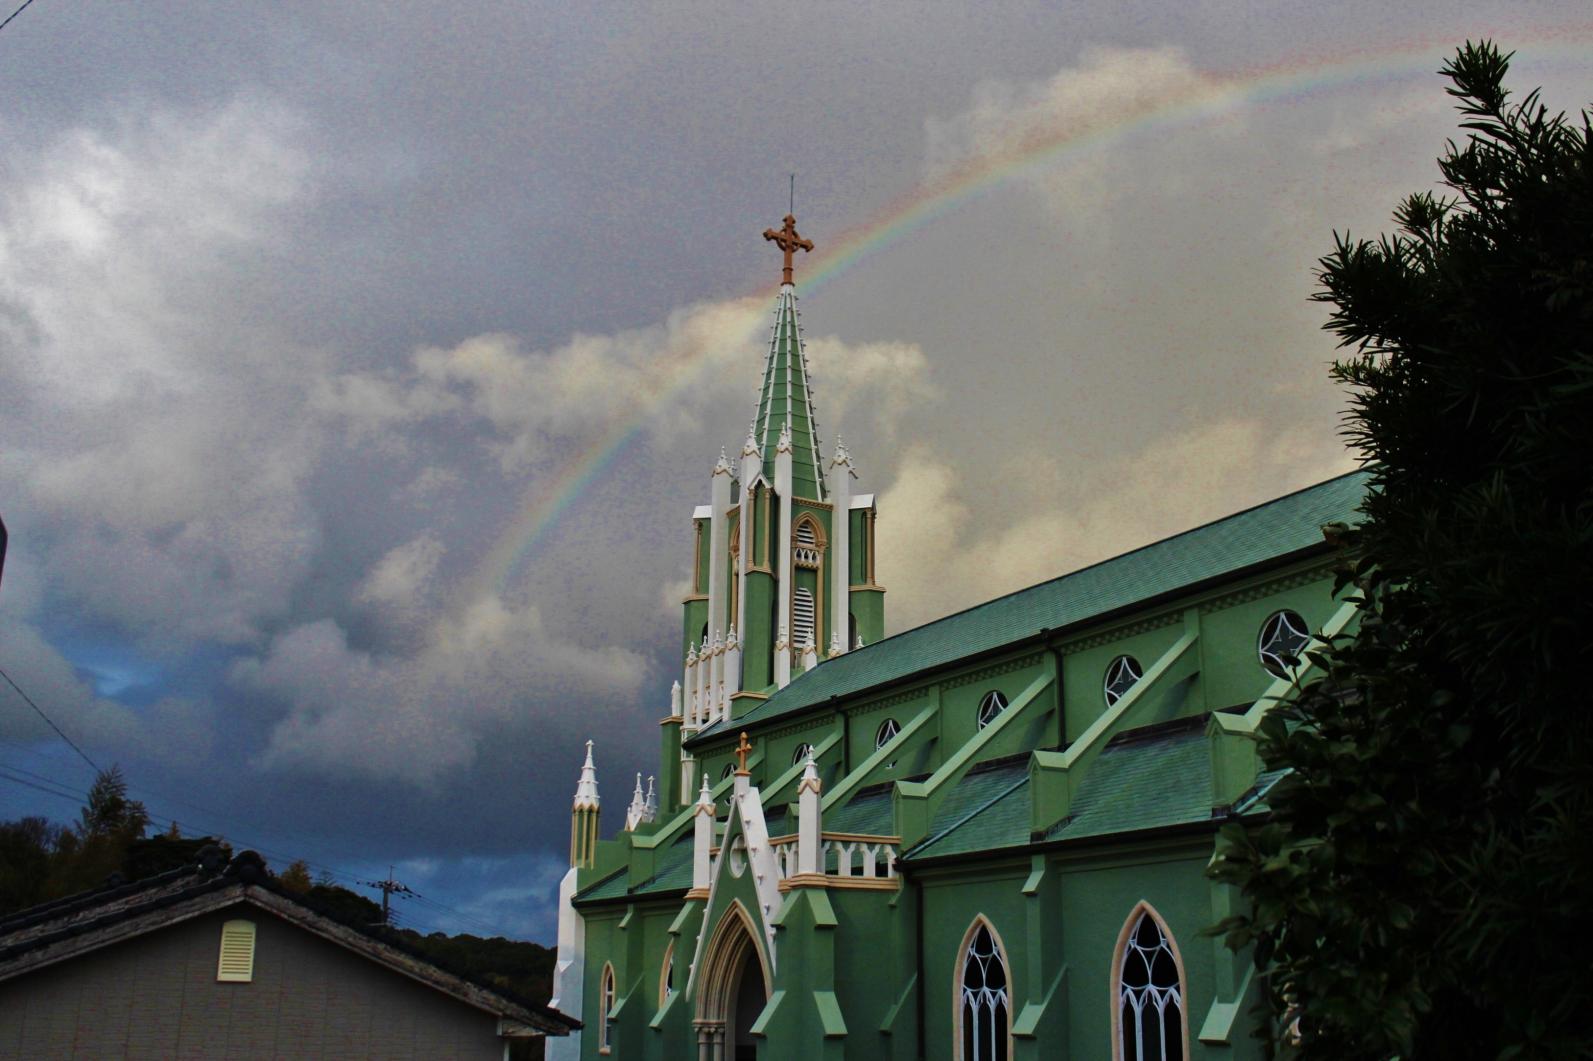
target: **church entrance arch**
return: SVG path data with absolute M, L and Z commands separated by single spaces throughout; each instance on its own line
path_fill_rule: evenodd
M 706 948 L 697 995 L 695 1023 L 698 1035 L 698 1061 L 754 1061 L 758 1056 L 756 1040 L 750 1032 L 772 991 L 771 976 L 763 950 L 758 946 L 756 925 L 740 901 L 733 902 L 721 918 Z

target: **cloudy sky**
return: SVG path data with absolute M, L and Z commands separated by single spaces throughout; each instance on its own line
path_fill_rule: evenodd
M 800 287 L 825 443 L 842 431 L 881 507 L 881 570 L 896 631 L 1347 469 L 1311 268 L 1338 231 L 1375 234 L 1402 193 L 1429 187 L 1453 117 L 1434 71 L 1459 40 L 1488 35 L 1520 50 L 1513 80 L 1572 110 L 1593 100 L 1593 31 L 1582 3 L 896 3 L 547 3 L 525 0 L 240 3 L 38 0 L 0 36 L 0 512 L 12 533 L 0 594 L 0 664 L 97 764 L 117 763 L 159 817 L 355 879 L 396 871 L 427 898 L 400 908 L 412 926 L 547 939 L 582 741 L 595 736 L 609 827 L 616 827 L 635 771 L 655 769 L 690 544 L 689 519 L 720 446 L 739 446 L 752 406 L 777 256 L 758 236 L 783 214 L 793 169 L 802 231 L 818 243 Z M 0 816 L 71 816 L 93 772 L 8 688 L 0 686 Z

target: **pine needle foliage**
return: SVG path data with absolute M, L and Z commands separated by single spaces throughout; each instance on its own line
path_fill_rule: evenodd
M 1340 585 L 1364 603 L 1360 625 L 1313 656 L 1318 674 L 1268 716 L 1259 738 L 1265 767 L 1289 771 L 1267 797 L 1275 815 L 1261 827 L 1223 826 L 1211 875 L 1242 888 L 1248 913 L 1215 926 L 1235 949 L 1252 947 L 1266 987 L 1262 1036 L 1270 1056 L 1308 1060 L 1593 1057 L 1593 694 L 1593 131 L 1587 115 L 1550 114 L 1535 91 L 1513 103 L 1504 86 L 1511 56 L 1489 42 L 1464 45 L 1443 68 L 1466 135 L 1437 161 L 1447 193 L 1410 195 L 1394 213 L 1398 231 L 1370 242 L 1342 236 L 1320 264 L 1318 300 L 1333 307 L 1328 326 L 1350 351 L 1333 370 L 1351 394 L 1346 433 L 1374 476 L 1361 527 L 1336 529 L 1343 542 Z

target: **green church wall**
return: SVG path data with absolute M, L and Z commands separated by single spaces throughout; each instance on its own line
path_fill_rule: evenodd
M 706 597 L 691 596 L 683 602 L 683 615 L 682 638 L 680 649 L 680 658 L 683 665 L 688 651 L 695 645 L 699 650 L 701 646 L 701 631 L 707 621 L 708 601 Z
M 849 581 L 851 585 L 862 585 L 867 583 L 867 522 L 865 509 L 850 510 L 848 514 L 849 544 L 848 566 Z
M 1202 661 L 1208 706 L 1213 710 L 1254 702 L 1274 680 L 1274 676 L 1264 669 L 1257 656 L 1258 635 L 1265 620 L 1280 609 L 1291 609 L 1304 618 L 1313 632 L 1321 628 L 1340 606 L 1331 596 L 1332 580 L 1326 573 L 1301 585 L 1284 585 L 1254 600 L 1244 600 L 1245 592 L 1232 595 L 1241 599 L 1232 603 L 1216 602 L 1218 606 L 1202 615 Z
M 1173 612 L 1166 625 L 1098 643 L 1103 638 L 1094 638 L 1081 642 L 1083 648 L 1064 648 L 1062 659 L 1062 682 L 1066 736 L 1070 740 L 1074 739 L 1107 710 L 1104 692 L 1104 681 L 1108 666 L 1121 655 L 1129 655 L 1139 663 L 1142 672 L 1148 669 L 1185 634 L 1180 612 Z M 1197 714 L 1202 708 L 1197 701 L 1188 706 Z
M 923 949 L 921 960 L 924 1043 L 923 1057 L 928 1061 L 949 1061 L 954 1055 L 954 1000 L 961 984 L 960 954 L 963 942 L 976 917 L 985 917 L 1008 956 L 1009 991 L 1020 992 L 1026 989 L 1020 973 L 1026 953 L 1020 949 L 1026 929 L 1024 898 L 1020 890 L 1030 871 L 1027 862 L 1005 862 L 925 874 L 922 879 Z
M 874 644 L 884 637 L 884 591 L 879 589 L 859 589 L 854 587 L 850 591 L 850 614 L 856 619 L 857 633 L 866 645 Z
M 1338 612 L 1325 557 L 1312 559 L 1124 610 L 1006 643 L 987 637 L 978 656 L 947 666 L 943 654 L 891 681 L 888 664 L 839 695 L 808 694 L 807 707 L 747 726 L 754 750 L 750 768 L 771 837 L 797 832 L 795 755 L 805 743 L 817 747 L 826 830 L 903 836 L 905 851 L 932 832 L 940 839 L 924 847 L 941 861 L 899 863 L 907 883 L 898 891 L 832 885 L 784 892 L 770 920 L 776 931 L 775 999 L 759 1019 L 763 1058 L 952 1058 L 960 947 L 977 914 L 987 917 L 1006 950 L 1015 1061 L 1046 1057 L 1110 1058 L 1117 938 L 1138 902 L 1147 901 L 1166 922 L 1181 956 L 1190 1058 L 1256 1058 L 1248 1032 L 1249 963 L 1199 933 L 1236 907 L 1239 898 L 1204 880 L 1212 840 L 1204 793 L 1220 789 L 1230 802 L 1252 782 L 1253 761 L 1224 758 L 1228 729 L 1209 721 L 1204 745 L 1198 724 L 1161 726 L 1168 719 L 1253 703 L 1273 681 L 1255 657 L 1260 624 L 1282 607 L 1299 612 L 1314 630 Z M 762 925 L 753 867 L 735 877 L 720 863 L 710 909 L 675 892 L 627 898 L 618 882 L 596 888 L 606 899 L 582 901 L 588 939 L 582 1056 L 596 1059 L 603 961 L 613 961 L 619 993 L 611 1057 L 679 1058 L 696 1056 L 695 1006 L 685 981 L 702 931 L 711 932 L 736 900 Z M 679 886 L 680 799 L 678 733 L 667 723 L 660 736 L 661 821 L 597 846 L 596 867 L 579 875 L 589 889 L 623 866 L 633 889 L 669 865 Z M 745 626 L 744 687 L 770 691 L 778 588 L 772 572 L 752 570 L 737 604 Z M 1164 747 L 1156 783 L 1171 793 L 1156 812 L 1184 815 L 1146 824 L 1121 808 L 1139 804 L 1101 779 L 1126 778 L 1123 748 Z M 733 842 L 740 823 L 725 825 L 727 781 L 741 725 L 720 726 L 692 754 L 715 791 L 725 843 Z M 1132 655 L 1156 683 L 1072 749 L 1107 709 L 1102 688 L 1107 665 L 1120 654 Z M 795 569 L 793 581 L 813 593 L 821 659 L 829 644 L 833 587 L 826 548 L 819 570 Z M 866 583 L 872 521 L 863 510 L 846 513 L 854 585 Z M 883 632 L 883 593 L 853 588 L 848 602 L 869 645 Z M 683 605 L 683 649 L 699 640 L 709 604 L 697 595 Z M 994 731 L 979 730 L 979 702 L 998 689 L 1011 705 Z M 778 499 L 755 496 L 747 500 L 754 528 L 778 528 Z M 831 544 L 836 514 L 797 498 L 791 515 L 813 514 Z M 887 718 L 904 728 L 900 743 L 876 755 L 876 733 Z M 677 992 L 660 1000 L 663 963 L 672 943 Z M 698 582 L 706 589 L 706 526 L 698 543 Z M 764 699 L 743 695 L 731 709 L 737 721 Z M 1036 835 L 1069 845 L 1037 851 L 1025 845 Z M 745 545 L 754 558 L 766 535 L 755 530 Z M 1210 763 L 1237 763 L 1224 773 Z
M 773 683 L 772 657 L 773 631 L 773 614 L 776 607 L 775 583 L 772 575 L 762 572 L 749 572 L 746 578 L 746 598 L 741 605 L 744 611 L 743 627 L 744 636 L 742 664 L 744 688 L 751 690 L 764 690 Z M 762 701 L 755 699 L 747 699 L 745 710 Z
M 943 764 L 946 756 L 964 746 L 979 733 L 978 716 L 980 704 L 990 692 L 999 691 L 1011 705 L 1050 664 L 1046 656 L 1032 652 L 995 663 L 983 659 L 978 667 L 950 674 L 939 682 L 940 718 L 938 753 L 929 769 L 936 769 Z M 1058 739 L 1054 708 L 1056 693 L 1054 688 L 1043 691 L 1044 706 L 1033 715 L 1038 718 L 1043 711 L 1052 717 L 1039 728 L 1025 731 L 1037 744 L 1027 745 L 1046 747 L 1056 744 Z M 1011 753 L 1017 749 L 1009 746 L 1019 735 L 1015 734 L 979 757 L 983 759 Z

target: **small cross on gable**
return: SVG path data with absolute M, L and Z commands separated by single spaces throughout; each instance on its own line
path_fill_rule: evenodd
M 753 749 L 749 741 L 747 731 L 742 731 L 735 752 L 738 762 L 738 773 L 744 775 L 748 774 L 747 765 L 747 759 Z

